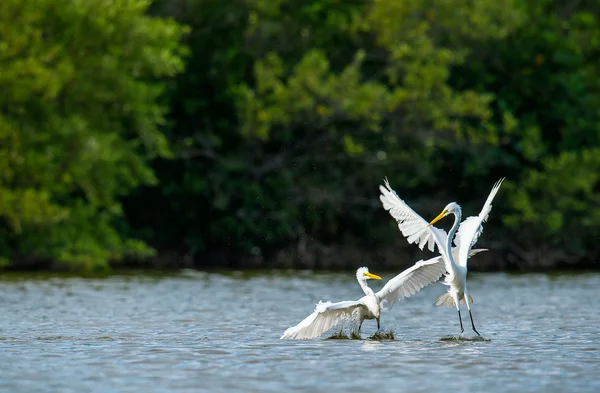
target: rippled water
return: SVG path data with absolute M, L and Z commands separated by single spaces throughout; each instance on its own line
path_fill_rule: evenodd
M 392 342 L 366 339 L 377 330 L 375 321 L 364 321 L 362 340 L 341 340 L 279 341 L 280 333 L 312 312 L 317 300 L 350 300 L 363 295 L 352 274 L 220 274 L 185 271 L 178 275 L 163 277 L 118 276 L 104 279 L 61 278 L 45 279 L 0 279 L 0 392 L 198 392 L 295 392 L 433 392 L 437 391 L 504 392 L 600 392 L 600 317 L 598 305 L 600 274 L 558 275 L 469 274 L 469 287 L 474 299 L 473 312 L 478 330 L 491 341 L 441 340 L 460 332 L 455 309 L 434 307 L 431 302 L 447 288 L 438 283 L 425 289 L 381 316 L 384 329 L 394 328 L 397 337 Z M 465 332 L 470 336 L 468 313 L 464 312 Z M 375 289 L 384 283 L 369 281 Z M 385 281 L 393 274 L 382 274 Z

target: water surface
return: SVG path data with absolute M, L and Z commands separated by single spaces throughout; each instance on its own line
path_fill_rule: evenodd
M 328 340 L 290 341 L 278 340 L 283 331 L 309 314 L 318 300 L 351 300 L 363 295 L 352 273 L 328 274 L 295 273 L 291 274 L 222 274 L 186 271 L 170 276 L 114 276 L 106 279 L 44 278 L 0 279 L 0 365 L 0 391 L 13 392 L 318 392 L 439 392 L 443 391 L 480 392 L 600 392 L 600 317 L 598 306 L 600 274 L 548 275 L 469 274 L 469 288 L 474 300 L 473 311 L 477 328 L 488 341 L 442 340 L 460 334 L 456 310 L 432 306 L 433 300 L 447 289 L 439 283 L 426 288 L 412 298 L 397 304 L 381 317 L 384 329 L 395 329 L 395 340 L 379 341 L 367 339 L 376 331 L 376 321 L 365 321 L 361 340 Z M 466 309 L 463 314 L 466 337 L 473 337 Z M 384 283 L 368 281 L 377 290 Z M 385 281 L 394 275 L 382 274 Z

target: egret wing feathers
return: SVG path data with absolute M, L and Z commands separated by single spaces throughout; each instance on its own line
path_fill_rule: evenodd
M 399 274 L 388 281 L 382 289 L 375 294 L 380 301 L 381 306 L 384 311 L 390 310 L 396 302 L 402 298 L 407 298 L 413 295 L 424 287 L 434 283 L 446 272 L 445 264 L 442 255 L 425 261 L 418 261 L 415 265 Z
M 469 253 L 469 258 L 481 252 L 488 251 L 490 251 L 487 249 L 471 249 Z M 454 250 L 458 249 L 457 248 L 454 248 L 453 251 L 454 254 Z
M 356 319 L 361 308 L 367 307 L 358 301 L 344 301 L 335 303 L 329 302 L 320 302 L 316 306 L 315 311 L 303 320 L 296 326 L 288 328 L 279 339 L 311 339 L 316 337 L 329 330 L 339 323 L 344 321 Z
M 491 191 L 479 215 L 479 216 L 482 220 L 482 222 L 486 222 L 491 211 L 492 206 L 492 202 L 500 187 L 505 178 L 501 178 L 500 180 L 496 182 Z
M 504 179 L 503 177 L 494 185 L 479 215 L 469 217 L 462 222 L 459 227 L 454 240 L 455 245 L 459 249 L 459 253 L 457 261 L 460 266 L 466 267 L 470 249 L 475 245 L 479 237 L 483 233 L 483 228 L 482 224 L 487 221 L 492 207 L 492 202 L 500 187 Z
M 403 201 L 395 192 L 391 187 L 386 177 L 385 179 L 385 187 L 381 184 L 379 188 L 381 192 L 380 199 L 384 208 L 397 222 L 399 229 L 408 242 L 417 244 L 422 251 L 426 244 L 429 251 L 434 251 L 436 243 L 439 250 L 443 254 L 447 235 L 444 230 L 433 226 L 428 226 L 429 223 L 418 214 Z

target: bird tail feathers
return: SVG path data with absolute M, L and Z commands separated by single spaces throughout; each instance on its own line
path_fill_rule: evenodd
M 455 307 L 456 305 L 454 298 L 453 298 L 449 292 L 446 293 L 438 297 L 435 301 L 435 305 L 438 306 Z M 468 295 L 470 301 L 470 305 L 474 303 L 473 299 L 471 295 Z M 465 304 L 464 297 L 460 300 L 460 304 Z
M 435 303 L 436 306 L 443 306 L 450 307 L 455 306 L 455 301 L 449 293 L 446 293 L 436 298 Z

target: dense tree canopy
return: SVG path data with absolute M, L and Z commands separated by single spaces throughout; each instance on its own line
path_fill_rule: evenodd
M 159 78 L 173 75 L 182 68 L 181 27 L 174 22 L 144 16 L 148 2 L 138 0 L 116 1 L 91 0 L 66 2 L 53 0 L 30 2 L 8 0 L 0 2 L 0 155 L 0 257 L 25 263 L 29 260 L 48 260 L 89 268 L 105 266 L 109 259 L 117 260 L 130 253 L 144 255 L 152 251 L 140 241 L 125 237 L 115 225 L 122 212 L 118 198 L 140 185 L 157 183 L 148 162 L 149 158 L 170 155 L 169 143 L 157 127 L 164 121 L 165 108 L 158 101 L 163 88 Z
M 328 267 L 355 266 L 368 258 L 381 266 L 409 264 L 416 247 L 407 245 L 378 201 L 378 186 L 386 175 L 397 192 L 425 217 L 434 216 L 448 201 L 457 200 L 468 215 L 477 214 L 495 180 L 507 176 L 480 244 L 491 248 L 495 267 L 553 266 L 591 261 L 599 254 L 600 178 L 600 65 L 596 62 L 600 41 L 599 8 L 594 1 L 392 0 L 248 0 L 232 2 L 216 0 L 160 0 L 149 4 L 141 0 L 41 1 L 35 6 L 13 0 L 0 3 L 0 147 L 0 257 L 19 265 L 39 259 L 95 266 L 129 256 L 144 257 L 156 250 L 176 264 L 189 259 L 198 265 Z

